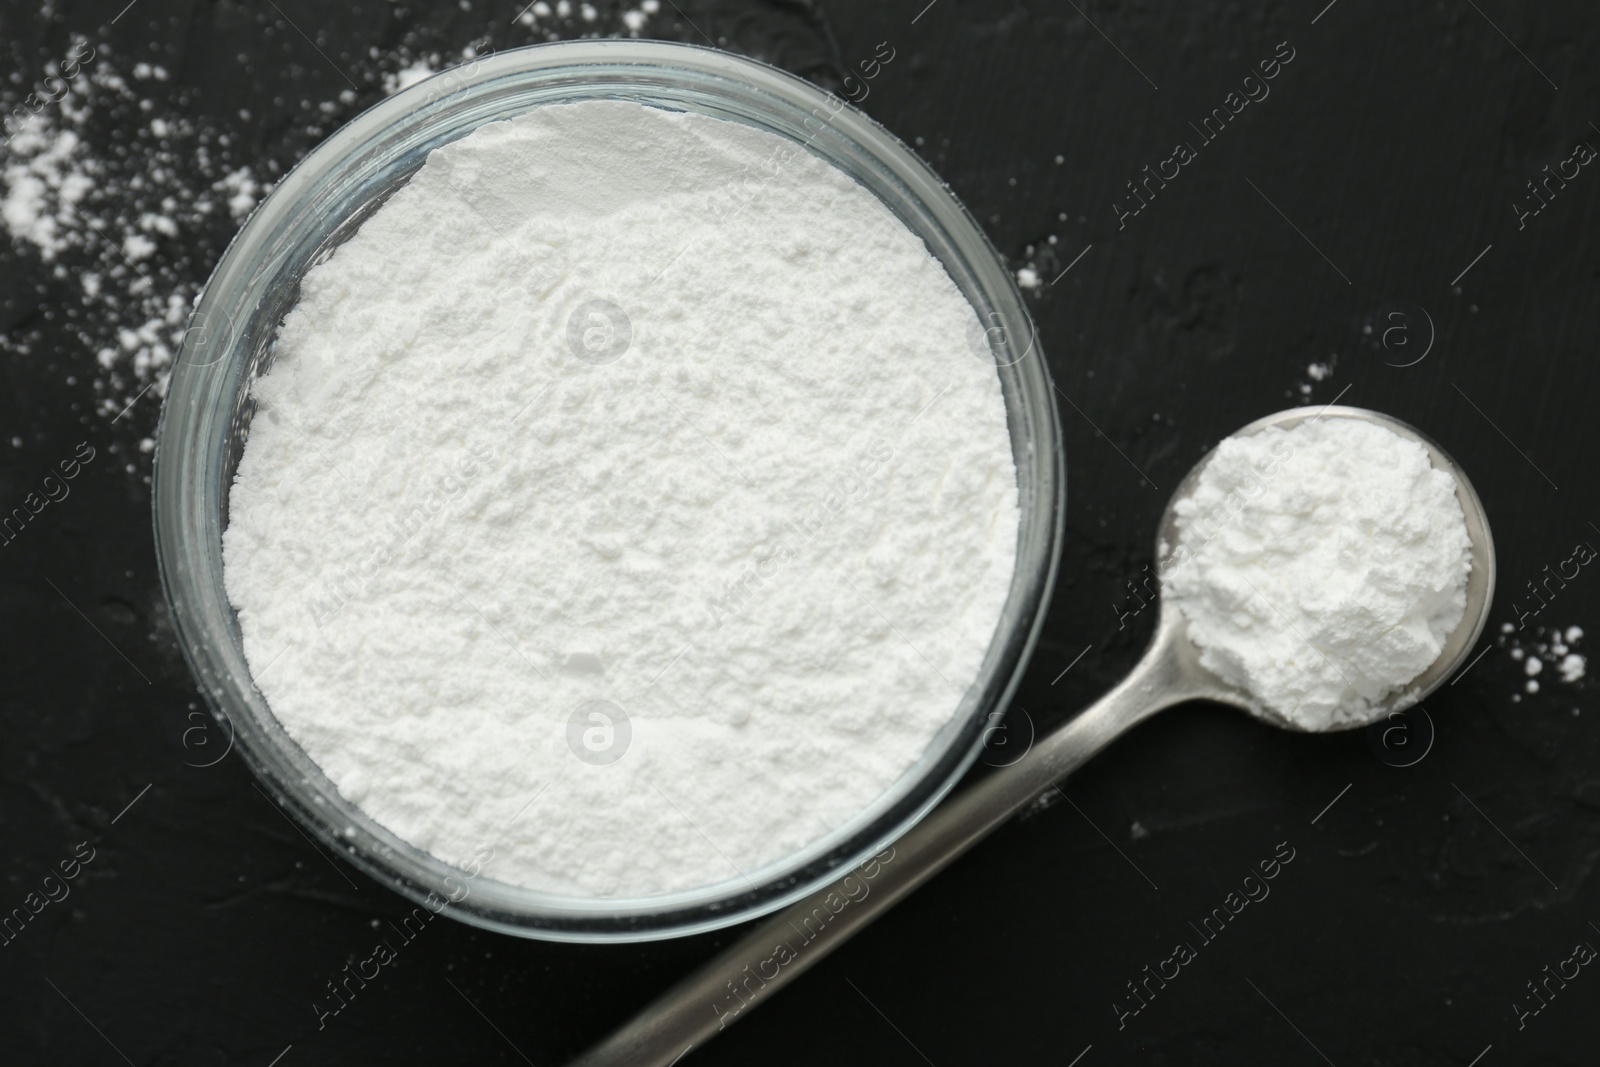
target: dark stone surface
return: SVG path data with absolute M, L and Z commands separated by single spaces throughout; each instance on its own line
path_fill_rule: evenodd
M 1152 612 L 1117 621 L 1170 489 L 1215 440 L 1265 412 L 1334 398 L 1400 415 L 1437 439 L 1468 469 L 1490 512 L 1501 561 L 1494 630 L 1534 604 L 1524 586 L 1586 539 L 1600 546 L 1593 342 L 1600 320 L 1599 176 L 1587 168 L 1522 230 L 1512 207 L 1526 183 L 1584 139 L 1600 146 L 1595 10 L 1580 2 L 1393 5 L 1366 0 L 1236 4 L 899 2 L 882 5 L 688 0 L 649 19 L 645 35 L 718 43 L 834 86 L 883 40 L 898 51 L 862 105 L 939 168 L 1015 267 L 1033 263 L 1046 283 L 1030 297 L 1063 403 L 1070 473 L 1069 536 L 1048 629 L 1017 703 L 1046 728 L 1108 688 L 1137 658 Z M 1398 745 L 1381 761 L 1362 733 L 1321 738 L 1280 733 L 1218 708 L 1188 705 L 1147 724 L 1065 785 L 1069 797 L 1014 821 L 778 998 L 684 1062 L 936 1064 L 1591 1064 L 1600 977 L 1584 970 L 1520 1028 L 1513 1001 L 1536 1007 L 1524 984 L 1600 937 L 1592 876 L 1600 853 L 1600 720 L 1589 680 L 1529 693 L 1508 648 L 1486 641 L 1486 656 L 1426 706 L 1438 734 L 1420 762 Z M 114 424 L 94 404 L 94 356 L 60 327 L 57 292 L 31 249 L 0 252 L 0 327 L 44 340 L 0 362 L 0 506 L 9 510 L 81 439 L 106 455 L 0 555 L 6 646 L 0 700 L 0 908 L 19 907 L 53 867 L 94 850 L 71 887 L 0 950 L 0 1059 L 7 1063 L 271 1064 L 562 1062 L 661 990 L 728 935 L 641 946 L 584 947 L 527 942 L 437 922 L 320 1032 L 311 1006 L 331 976 L 371 952 L 375 924 L 402 912 L 401 898 L 324 857 L 259 793 L 235 756 L 198 769 L 197 696 L 169 632 L 153 561 L 144 438 L 157 412 L 148 400 Z M 115 3 L 0 7 L 13 103 L 74 32 L 170 69 L 169 106 L 233 134 L 237 157 L 268 177 L 381 93 L 375 79 L 396 55 L 538 41 L 509 5 L 178 2 Z M 1190 129 L 1285 40 L 1296 56 L 1213 144 Z M 1213 944 L 1191 929 L 1283 841 L 1295 858 Z M 1127 183 L 1184 139 L 1201 151 L 1143 211 L 1117 225 Z M 1183 940 L 1198 956 L 1122 1030 L 1112 1003 Z M 1585 569 L 1530 625 L 1586 625 L 1600 637 L 1600 580 Z M 186 232 L 181 269 L 203 280 L 229 233 Z M 562 36 L 619 25 L 613 4 L 595 21 L 546 19 Z M 1332 361 L 1335 372 L 1302 395 L 1308 363 Z M 350 80 L 356 100 L 319 113 Z

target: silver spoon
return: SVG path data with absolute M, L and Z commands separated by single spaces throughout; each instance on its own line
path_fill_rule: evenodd
M 872 874 L 852 868 L 832 884 L 767 919 L 671 989 L 570 1067 L 668 1067 L 799 976 L 1129 729 L 1163 709 L 1196 698 L 1236 706 L 1277 727 L 1303 729 L 1259 706 L 1250 696 L 1202 667 L 1180 610 L 1162 602 L 1155 636 L 1143 657 L 1122 682 L 1067 723 L 1039 739 L 1023 758 L 950 797 L 892 845 L 892 858 L 874 864 Z M 1407 687 L 1374 707 L 1368 720 L 1339 725 L 1340 730 L 1364 726 L 1416 703 L 1437 689 L 1473 649 L 1487 621 L 1495 580 L 1494 548 L 1483 506 L 1465 475 L 1440 447 L 1405 422 L 1365 409 L 1330 406 L 1315 413 L 1307 409 L 1280 412 L 1249 424 L 1233 436 L 1247 436 L 1273 426 L 1287 429 L 1308 419 L 1339 418 L 1372 422 L 1424 446 L 1435 468 L 1452 475 L 1472 546 L 1465 614 L 1434 663 Z M 1163 516 L 1157 546 L 1178 544 L 1174 503 L 1189 496 L 1210 457 L 1209 452 L 1177 488 Z

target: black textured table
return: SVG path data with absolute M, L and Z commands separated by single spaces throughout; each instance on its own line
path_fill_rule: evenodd
M 1600 938 L 1593 874 L 1600 857 L 1600 716 L 1591 681 L 1554 661 L 1600 641 L 1600 579 L 1584 561 L 1600 543 L 1593 338 L 1600 325 L 1599 175 L 1600 90 L 1592 73 L 1600 29 L 1592 4 L 1457 0 L 1405 7 L 1368 0 L 1297 0 L 1285 4 L 1049 2 L 665 2 L 630 16 L 642 36 L 719 44 L 847 93 L 939 168 L 1023 278 L 1057 385 L 1069 460 L 1068 540 L 1046 632 L 1017 702 L 1036 730 L 1057 723 L 1116 681 L 1137 658 L 1155 613 L 1136 609 L 1157 518 L 1178 479 L 1219 437 L 1274 409 L 1339 401 L 1397 414 L 1437 439 L 1468 471 L 1490 510 L 1501 584 L 1481 656 L 1419 714 L 1371 732 L 1314 738 L 1273 731 L 1223 708 L 1186 705 L 1144 726 L 887 916 L 684 1064 L 1526 1064 L 1594 1063 L 1600 978 L 1585 966 Z M 102 368 L 93 339 L 141 324 L 82 288 L 106 249 L 69 250 L 47 264 L 37 243 L 14 240 L 0 256 L 0 512 L 31 511 L 0 538 L 4 634 L 0 759 L 0 1063 L 177 1064 L 560 1063 L 599 1037 L 731 935 L 635 946 L 557 946 L 435 922 L 321 1028 L 312 1003 L 405 907 L 400 898 L 319 852 L 265 797 L 212 730 L 169 629 L 151 547 L 148 477 L 158 398 L 133 371 Z M 22 3 L 0 8 L 8 113 L 81 42 L 130 78 L 139 62 L 161 68 L 80 130 L 108 167 L 147 163 L 150 116 L 189 120 L 195 132 L 169 165 L 204 185 L 241 166 L 264 183 L 382 93 L 385 74 L 556 37 L 627 32 L 623 7 L 535 11 L 480 0 L 329 8 L 304 1 L 63 3 L 44 13 Z M 186 300 L 216 261 L 238 221 L 217 210 L 126 254 Z M 1278 875 L 1211 940 L 1196 928 L 1275 855 Z M 887 43 L 895 58 L 864 83 L 858 67 Z

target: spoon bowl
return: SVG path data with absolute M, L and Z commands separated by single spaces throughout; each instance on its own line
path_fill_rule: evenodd
M 1223 680 L 1200 664 L 1199 651 L 1190 640 L 1181 610 L 1164 596 L 1160 603 L 1157 629 L 1150 652 L 1165 650 L 1186 681 L 1198 688 L 1193 695 L 1238 707 L 1277 727 L 1301 732 L 1324 733 L 1360 729 L 1417 704 L 1442 686 L 1474 648 L 1487 623 L 1495 586 L 1495 555 L 1486 512 L 1468 477 L 1443 448 L 1416 428 L 1399 419 L 1367 409 L 1332 405 L 1319 409 L 1291 409 L 1260 418 L 1231 434 L 1229 439 L 1249 437 L 1274 427 L 1283 430 L 1325 418 L 1353 420 L 1377 425 L 1424 447 L 1434 468 L 1451 476 L 1465 521 L 1470 545 L 1470 562 L 1464 614 L 1432 664 L 1402 688 L 1374 704 L 1365 718 L 1311 729 L 1263 705 L 1248 692 Z M 1177 503 L 1192 496 L 1201 477 L 1217 450 L 1213 448 L 1194 466 L 1174 492 L 1163 515 L 1156 543 L 1156 559 L 1168 557 L 1171 547 L 1180 544 L 1176 510 Z

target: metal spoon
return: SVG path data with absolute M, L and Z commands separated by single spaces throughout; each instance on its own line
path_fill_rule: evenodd
M 674 987 L 570 1067 L 668 1067 L 789 983 L 1129 729 L 1164 708 L 1196 698 L 1236 706 L 1278 727 L 1300 729 L 1202 667 L 1180 610 L 1162 603 L 1155 636 L 1143 657 L 1122 682 L 1067 723 L 1037 741 L 1023 758 L 950 797 L 898 840 L 870 868 L 850 869 L 831 885 L 767 919 Z M 1473 648 L 1485 625 L 1495 585 L 1494 549 L 1483 506 L 1465 475 L 1439 446 L 1402 421 L 1364 409 L 1330 406 L 1315 413 L 1307 409 L 1280 412 L 1244 426 L 1235 437 L 1323 418 L 1355 419 L 1375 423 L 1424 446 L 1436 468 L 1453 476 L 1472 547 L 1465 614 L 1436 661 L 1404 690 L 1374 707 L 1369 720 L 1341 725 L 1337 729 L 1361 727 L 1420 701 L 1439 687 Z M 1209 452 L 1177 489 L 1163 516 L 1157 546 L 1178 544 L 1174 504 L 1192 494 Z

